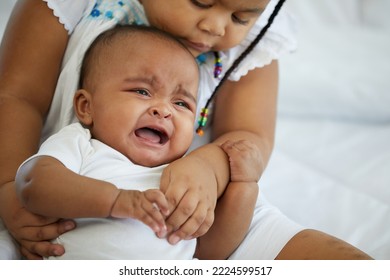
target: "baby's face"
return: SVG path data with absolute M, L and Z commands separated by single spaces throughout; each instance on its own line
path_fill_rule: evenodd
M 145 166 L 155 166 L 170 162 L 182 156 L 187 150 L 192 142 L 196 109 L 196 102 L 199 78 L 199 74 L 196 62 L 189 52 L 182 47 L 160 39 L 154 39 L 149 36 L 143 36 L 146 38 L 138 38 L 120 42 L 116 41 L 100 59 L 100 68 L 94 78 L 96 82 L 92 96 L 91 104 L 94 112 L 91 131 L 94 138 L 98 139 L 125 155 L 134 163 Z
M 170 33 L 183 42 L 190 50 L 194 56 L 210 51 L 217 51 L 229 49 L 239 44 L 247 35 L 249 31 L 265 8 L 270 1 L 268 0 L 165 0 L 163 5 L 157 5 L 155 0 L 142 0 L 145 12 L 151 25 Z

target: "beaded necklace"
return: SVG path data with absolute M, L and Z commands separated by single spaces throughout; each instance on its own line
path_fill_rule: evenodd
M 214 78 L 220 79 L 221 78 L 222 68 L 222 62 L 220 57 L 219 52 L 214 52 L 215 59 L 214 72 Z
M 263 37 L 266 32 L 272 24 L 276 16 L 280 10 L 282 6 L 286 0 L 279 0 L 270 16 L 266 25 L 262 28 L 257 36 L 246 49 L 234 62 L 230 68 L 225 73 L 222 78 L 220 78 L 222 71 L 222 64 L 221 59 L 218 52 L 214 52 L 215 59 L 214 70 L 214 77 L 220 79 L 219 83 L 208 100 L 203 108 L 201 109 L 200 114 L 198 121 L 198 127 L 195 132 L 201 137 L 204 133 L 203 127 L 204 128 L 207 122 L 208 116 L 208 108 L 222 84 L 223 84 L 234 70 L 241 62 L 254 48 Z M 200 62 L 206 58 L 201 55 L 197 58 Z
M 213 72 L 214 78 L 220 79 L 221 78 L 222 68 L 222 63 L 219 52 L 215 51 L 213 53 L 215 58 L 214 61 L 214 70 Z M 196 59 L 197 60 L 199 64 L 201 64 L 205 63 L 207 59 L 207 55 L 203 53 L 204 54 L 200 54 Z

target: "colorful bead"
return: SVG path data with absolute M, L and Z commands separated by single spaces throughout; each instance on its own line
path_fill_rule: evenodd
M 202 108 L 200 114 L 200 116 L 198 122 L 199 127 L 198 128 L 196 131 L 197 134 L 201 136 L 203 135 L 203 132 L 202 127 L 206 126 L 208 114 L 208 109 L 206 108 Z
M 219 78 L 221 77 L 222 69 L 223 68 L 219 67 L 216 66 L 214 70 L 214 76 L 215 78 Z
M 219 79 L 221 78 L 222 70 L 222 61 L 220 57 L 218 52 L 213 52 L 214 54 L 215 59 L 214 60 L 214 69 L 213 73 L 214 77 Z M 209 53 L 204 53 L 197 56 L 196 59 L 199 65 L 206 63 L 208 55 L 207 57 L 207 54 Z
M 222 61 L 220 57 L 218 52 L 214 52 L 215 60 L 214 73 L 214 77 L 219 79 L 220 77 L 221 79 L 222 69 Z
M 204 135 L 204 131 L 200 128 L 199 127 L 196 131 L 196 132 L 199 136 L 203 136 Z

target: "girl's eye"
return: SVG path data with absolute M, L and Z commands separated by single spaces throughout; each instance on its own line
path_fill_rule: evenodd
M 247 25 L 249 22 L 249 20 L 244 20 L 237 16 L 233 14 L 232 17 L 233 22 L 238 23 L 236 24 Z
M 192 3 L 196 6 L 200 8 L 204 8 L 204 9 L 212 7 L 212 4 L 208 3 L 211 1 L 204 1 L 206 0 L 202 1 L 196 0 L 191 0 Z

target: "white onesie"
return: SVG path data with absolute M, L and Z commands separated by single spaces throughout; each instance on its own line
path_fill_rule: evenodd
M 68 259 L 85 260 L 90 259 L 94 260 L 101 259 L 136 259 L 140 260 L 153 259 L 192 259 L 195 249 L 196 239 L 182 241 L 175 245 L 170 245 L 167 240 L 157 238 L 152 230 L 141 222 L 134 219 L 96 218 L 81 218 L 76 220 L 77 228 L 58 237 L 55 242 L 64 245 L 65 253 L 62 257 L 53 257 L 49 259 Z M 158 189 L 161 175 L 165 165 L 151 168 L 133 164 L 127 157 L 103 143 L 95 139 L 91 139 L 90 132 L 78 123 L 74 123 L 64 128 L 46 140 L 41 146 L 37 154 L 29 159 L 44 155 L 54 157 L 72 171 L 81 175 L 109 182 L 122 189 L 138 190 L 142 191 L 153 188 Z

